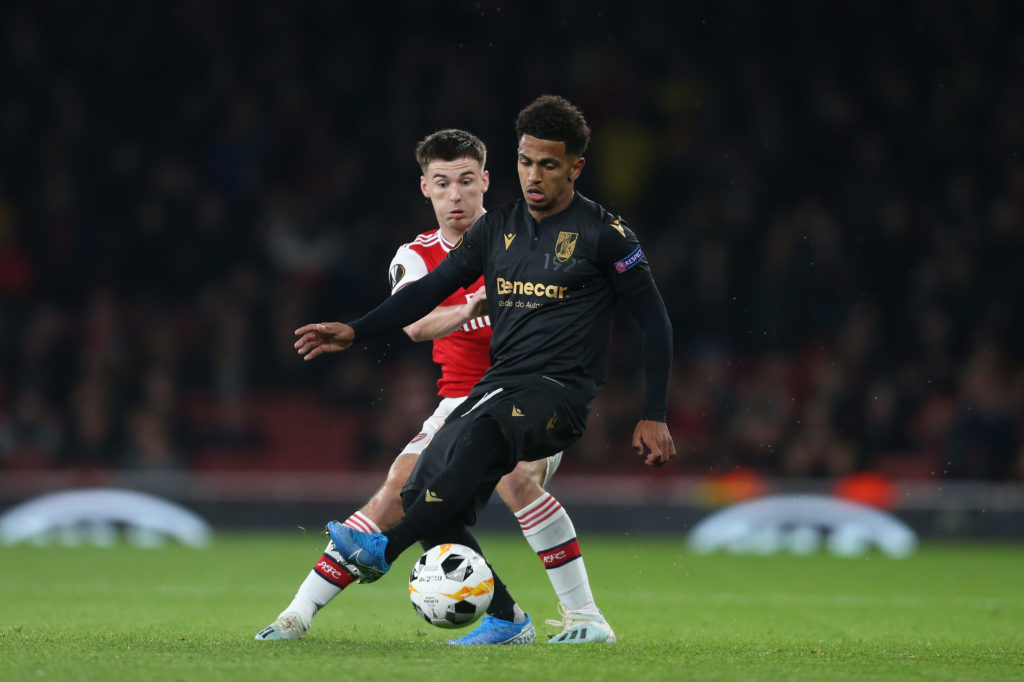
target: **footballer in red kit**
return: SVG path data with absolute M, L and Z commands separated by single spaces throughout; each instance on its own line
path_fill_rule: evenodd
M 473 386 L 490 366 L 489 348 L 492 334 L 489 316 L 485 314 L 470 319 L 450 333 L 433 341 L 433 360 L 441 367 L 441 376 L 437 382 L 439 395 L 445 397 L 463 397 L 469 394 Z M 432 270 L 447 256 L 454 244 L 448 242 L 438 228 L 418 235 L 415 240 L 400 247 L 392 261 L 389 272 L 392 294 Z M 483 277 L 468 288 L 461 288 L 442 302 L 442 306 L 456 306 L 468 303 L 473 293 L 483 287 Z

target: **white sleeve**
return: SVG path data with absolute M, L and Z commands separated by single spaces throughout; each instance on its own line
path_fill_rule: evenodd
M 428 271 L 426 264 L 420 255 L 403 244 L 397 251 L 389 266 L 389 277 L 392 294 L 404 286 L 426 275 Z

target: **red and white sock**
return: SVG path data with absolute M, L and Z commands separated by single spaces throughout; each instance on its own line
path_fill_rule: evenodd
M 597 611 L 573 525 L 567 513 L 554 496 L 546 492 L 537 499 L 515 514 L 526 540 L 544 563 L 548 577 L 558 597 L 567 610 L 593 612 Z
M 345 566 L 340 555 L 335 549 L 333 541 L 329 542 L 322 555 L 300 586 L 293 600 L 282 613 L 297 612 L 301 617 L 305 626 L 309 627 L 315 613 L 340 593 L 343 589 L 356 580 L 356 576 Z M 342 524 L 361 531 L 379 533 L 380 529 L 372 519 L 357 510 Z

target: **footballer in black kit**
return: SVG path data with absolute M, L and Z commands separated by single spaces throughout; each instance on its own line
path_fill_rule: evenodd
M 431 273 L 403 289 L 365 317 L 351 324 L 358 339 L 398 325 L 398 321 L 428 310 L 451 291 L 484 276 L 492 328 L 491 367 L 426 448 L 404 489 L 411 501 L 428 486 L 439 498 L 470 482 L 463 478 L 430 484 L 444 468 L 467 424 L 461 417 L 486 415 L 498 421 L 510 445 L 507 454 L 484 472 L 472 506 L 461 511 L 463 522 L 472 523 L 480 506 L 487 501 L 497 480 L 520 460 L 536 460 L 559 452 L 582 435 L 592 399 L 606 379 L 612 317 L 617 301 L 621 300 L 642 326 L 648 350 L 661 348 L 661 353 L 645 353 L 647 393 L 642 418 L 665 421 L 667 377 L 671 360 L 671 330 L 663 303 L 638 240 L 625 223 L 594 202 L 576 193 L 566 210 L 538 222 L 532 218 L 522 198 L 486 213 L 464 236 L 462 240 Z
M 484 276 L 492 332 L 491 367 L 440 428 L 423 451 L 401 494 L 405 517 L 384 533 L 364 533 L 332 521 L 327 528 L 339 553 L 359 570 L 361 580 L 374 580 L 387 572 L 399 554 L 418 540 L 424 547 L 453 542 L 481 551 L 468 528 L 502 476 L 522 461 L 535 461 L 563 450 L 583 434 L 592 400 L 606 378 L 613 310 L 620 302 L 641 326 L 646 395 L 631 447 L 650 466 L 660 466 L 675 457 L 675 447 L 665 419 L 673 336 L 665 307 L 637 238 L 624 222 L 575 190 L 591 132 L 581 112 L 564 98 L 545 94 L 521 111 L 516 121 L 519 178 L 523 197 L 482 216 L 432 272 L 398 291 L 361 319 L 351 323 L 313 323 L 297 329 L 296 351 L 305 359 L 350 348 L 357 341 L 398 329 L 424 316 L 452 293 Z M 493 598 L 486 618 L 476 630 L 451 644 L 529 643 L 535 631 L 495 571 Z M 590 630 L 607 626 L 600 613 L 572 613 L 569 629 L 551 641 L 612 641 L 610 628 L 603 631 L 607 638 L 590 639 Z
M 565 210 L 538 223 L 530 215 L 521 199 L 485 214 L 440 267 L 469 273 L 480 267 L 486 271 L 488 307 L 495 329 L 491 347 L 491 369 L 485 374 L 484 382 L 530 373 L 546 375 L 580 384 L 580 388 L 598 390 L 604 381 L 612 313 L 617 300 L 653 286 L 650 269 L 637 240 L 624 222 L 578 192 Z

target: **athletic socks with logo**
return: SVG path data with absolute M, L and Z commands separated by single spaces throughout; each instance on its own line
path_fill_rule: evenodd
M 591 589 L 574 528 L 568 513 L 550 493 L 545 493 L 515 514 L 526 540 L 544 563 L 548 577 L 557 595 L 568 611 L 598 612 Z
M 343 566 L 341 555 L 335 550 L 334 543 L 330 540 L 322 555 L 300 586 L 293 600 L 282 613 L 294 612 L 299 614 L 304 625 L 308 628 L 316 612 L 328 603 L 350 584 L 355 581 L 355 576 Z M 374 521 L 358 510 L 345 520 L 344 525 L 366 533 L 381 532 Z
M 567 513 L 554 496 L 547 492 L 515 514 L 526 540 L 544 563 L 548 577 L 561 602 L 571 611 L 598 612 L 595 603 L 573 525 Z M 293 600 L 282 613 L 297 612 L 307 628 L 317 611 L 328 603 L 356 579 L 343 565 L 341 557 L 334 548 L 333 542 L 329 542 L 322 555 L 300 586 Z M 489 612 L 496 617 L 521 623 L 525 618 L 525 614 L 504 588 L 500 589 Z M 358 510 L 345 520 L 344 525 L 369 533 L 381 533 L 376 523 Z M 474 539 L 467 544 L 479 550 Z

